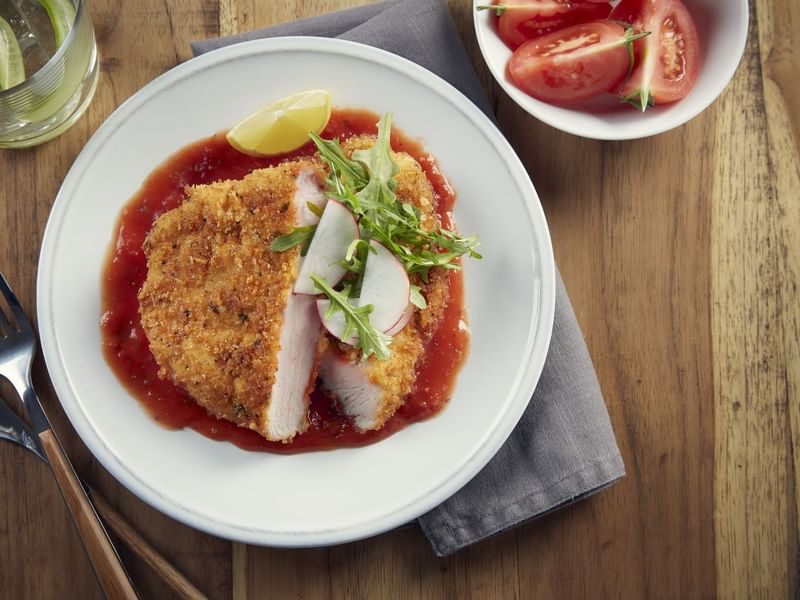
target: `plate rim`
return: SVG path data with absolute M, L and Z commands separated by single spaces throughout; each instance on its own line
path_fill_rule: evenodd
M 410 60 L 371 46 L 338 39 L 297 36 L 247 41 L 212 51 L 180 64 L 157 77 L 128 98 L 101 124 L 78 155 L 64 179 L 50 211 L 39 255 L 37 278 L 37 311 L 42 351 L 56 395 L 72 426 L 93 455 L 116 480 L 149 505 L 180 522 L 213 535 L 240 542 L 279 547 L 304 547 L 337 544 L 373 536 L 413 520 L 447 499 L 473 478 L 491 459 L 511 433 L 527 407 L 542 372 L 552 335 L 556 288 L 555 266 L 549 230 L 541 203 L 525 168 L 508 142 L 490 119 L 462 93 L 442 78 Z M 430 494 L 409 501 L 400 509 L 360 523 L 299 533 L 247 528 L 199 513 L 162 494 L 138 477 L 107 444 L 95 429 L 80 400 L 73 392 L 62 357 L 53 319 L 53 291 L 49 276 L 65 212 L 82 175 L 104 143 L 124 123 L 126 116 L 144 105 L 159 92 L 196 73 L 218 64 L 254 55 L 288 51 L 334 53 L 353 58 L 370 60 L 410 78 L 443 97 L 483 134 L 503 159 L 510 160 L 509 170 L 522 194 L 532 230 L 540 236 L 539 249 L 532 242 L 530 249 L 540 255 L 542 288 L 540 319 L 532 321 L 525 355 L 531 362 L 521 361 L 509 398 L 523 393 L 529 400 L 512 402 L 482 443 L 473 449 L 471 456 Z

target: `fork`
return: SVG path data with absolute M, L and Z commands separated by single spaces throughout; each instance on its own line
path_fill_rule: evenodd
M 103 591 L 108 598 L 138 599 L 137 595 L 115 549 L 53 430 L 32 385 L 31 378 L 31 367 L 36 348 L 34 331 L 20 304 L 2 273 L 0 273 L 0 290 L 10 309 L 10 316 L 0 306 L 0 373 L 13 387 L 21 399 L 25 410 L 31 422 L 33 432 L 38 439 L 27 440 L 45 455 Z

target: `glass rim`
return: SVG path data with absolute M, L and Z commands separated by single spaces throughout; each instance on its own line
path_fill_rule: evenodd
M 37 70 L 32 75 L 13 87 L 4 90 L 0 90 L 0 101 L 15 94 L 20 92 L 26 84 L 30 85 L 34 85 L 48 73 L 53 67 L 57 60 L 62 58 L 72 44 L 76 35 L 76 25 L 81 17 L 87 0 L 76 0 L 76 15 L 69 32 L 63 43 L 59 47 L 53 55 Z

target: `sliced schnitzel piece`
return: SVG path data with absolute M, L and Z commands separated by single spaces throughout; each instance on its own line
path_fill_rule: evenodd
M 373 355 L 365 363 L 360 361 L 360 351 L 344 343 L 331 343 L 323 358 L 319 368 L 319 377 L 322 388 L 336 400 L 343 413 L 352 418 L 354 426 L 361 431 L 379 429 L 394 414 L 414 388 L 416 377 L 416 366 L 424 351 L 425 345 L 440 323 L 448 297 L 448 273 L 442 269 L 431 270 L 430 283 L 421 285 L 423 294 L 427 299 L 428 307 L 424 310 L 415 310 L 407 326 L 395 335 L 389 349 L 389 359 L 380 361 Z
M 424 311 L 416 309 L 408 324 L 392 340 L 387 361 L 372 356 L 362 364 L 359 351 L 343 343 L 331 343 L 320 365 L 319 375 L 322 388 L 334 397 L 343 412 L 352 418 L 355 427 L 363 431 L 381 428 L 403 403 L 407 395 L 413 390 L 416 376 L 416 365 L 424 351 L 425 344 L 439 326 L 448 297 L 448 274 L 444 268 L 430 269 L 428 283 L 412 276 L 412 283 L 419 286 L 428 306 Z M 416 160 L 408 154 L 392 152 L 392 156 L 399 168 L 397 175 L 395 193 L 400 201 L 411 203 L 420 210 L 422 227 L 429 231 L 435 229 L 438 223 L 432 186 Z M 374 136 L 359 136 L 342 143 L 343 152 L 349 157 L 354 150 L 371 147 L 375 141 Z
M 179 385 L 211 414 L 254 430 L 270 440 L 288 441 L 307 428 L 307 400 L 315 382 L 317 366 L 324 346 L 314 297 L 291 294 L 301 260 L 299 246 L 282 252 L 270 251 L 270 242 L 299 225 L 313 224 L 317 219 L 306 203 L 324 204 L 321 188 L 324 174 L 316 162 L 300 160 L 253 172 L 243 179 L 189 187 L 182 205 L 160 216 L 153 225 L 144 246 L 148 262 L 148 275 L 139 295 L 141 321 L 160 370 L 158 375 Z
M 323 388 L 336 398 L 343 412 L 351 418 L 356 428 L 363 431 L 380 428 L 402 403 L 404 399 L 412 390 L 415 378 L 415 364 L 424 347 L 415 327 L 408 326 L 395 336 L 390 347 L 390 357 L 386 360 L 378 360 L 373 356 L 363 364 L 359 362 L 360 352 L 340 345 L 329 348 L 322 361 L 319 373 Z

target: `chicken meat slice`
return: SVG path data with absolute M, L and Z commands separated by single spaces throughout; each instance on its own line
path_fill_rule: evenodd
M 326 352 L 320 365 L 319 376 L 323 389 L 335 398 L 344 414 L 350 417 L 356 429 L 363 431 L 378 429 L 393 415 L 413 388 L 415 380 L 415 364 L 422 351 L 422 342 L 416 329 L 408 326 L 393 339 L 389 360 L 378 360 L 373 356 L 363 364 L 359 361 L 360 353 L 343 344 L 331 346 Z
M 252 172 L 243 179 L 188 187 L 184 204 L 160 216 L 154 223 L 144 247 L 148 263 L 148 275 L 139 295 L 141 321 L 161 375 L 184 389 L 211 414 L 256 431 L 271 441 L 288 441 L 307 428 L 307 406 L 324 346 L 314 297 L 291 294 L 302 257 L 298 247 L 282 252 L 271 252 L 269 243 L 295 226 L 311 224 L 316 219 L 306 203 L 324 204 L 321 190 L 323 171 L 312 161 L 295 161 Z

